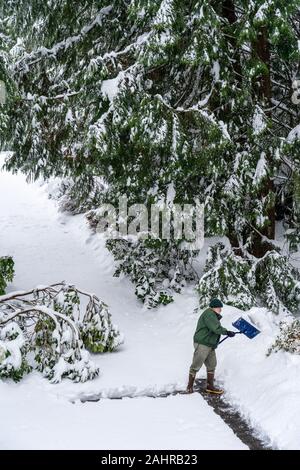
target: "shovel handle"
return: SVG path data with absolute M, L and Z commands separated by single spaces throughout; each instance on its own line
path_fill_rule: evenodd
M 220 341 L 219 341 L 218 345 L 219 345 L 227 339 L 230 337 L 228 336 L 227 336 L 224 338 Z
M 225 341 L 225 340 L 229 338 L 229 336 L 227 336 L 219 342 L 218 345 Z M 237 334 L 241 334 L 244 332 L 241 331 L 239 331 L 235 333 L 235 335 Z

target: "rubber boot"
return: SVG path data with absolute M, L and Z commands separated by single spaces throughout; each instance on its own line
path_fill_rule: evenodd
M 194 376 L 190 374 L 189 373 L 189 378 L 188 382 L 187 391 L 189 393 L 193 393 L 194 389 L 193 391 L 194 380 L 195 382 L 195 376 Z
M 206 392 L 208 393 L 220 395 L 223 394 L 223 390 L 221 389 L 216 388 L 214 385 L 214 372 L 207 372 L 207 383 Z

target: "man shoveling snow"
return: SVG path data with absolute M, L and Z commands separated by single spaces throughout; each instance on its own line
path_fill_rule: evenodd
M 192 393 L 195 376 L 204 363 L 207 370 L 207 380 L 206 393 L 222 394 L 223 390 L 219 389 L 214 386 L 214 376 L 217 363 L 215 350 L 219 342 L 220 335 L 225 335 L 232 337 L 237 333 L 227 330 L 221 326 L 220 321 L 222 317 L 220 313 L 224 304 L 219 299 L 215 298 L 211 300 L 208 308 L 200 315 L 193 339 L 194 343 L 194 352 L 192 364 L 189 373 L 189 379 L 187 389 L 187 393 Z

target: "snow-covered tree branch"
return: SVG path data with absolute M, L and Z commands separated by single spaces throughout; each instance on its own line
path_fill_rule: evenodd
M 40 286 L 33 290 L 9 293 L 0 297 L 0 377 L 10 377 L 18 381 L 26 373 L 34 368 L 40 371 L 54 383 L 60 381 L 64 376 L 76 381 L 84 381 L 96 377 L 99 373 L 99 369 L 93 362 L 86 348 L 92 352 L 114 351 L 123 341 L 123 337 L 116 326 L 112 324 L 108 306 L 94 295 L 84 292 L 64 283 L 58 283 L 48 286 Z
M 61 177 L 62 206 L 75 213 L 95 210 L 103 203 L 116 204 L 120 195 L 126 192 L 130 203 L 142 203 L 147 206 L 167 197 L 168 189 L 172 183 L 176 202 L 192 204 L 197 197 L 205 206 L 205 237 L 223 236 L 230 241 L 229 252 L 239 261 L 231 267 L 236 275 L 227 279 L 229 290 L 237 291 L 238 266 L 264 258 L 273 259 L 276 222 L 282 223 L 289 252 L 296 251 L 300 240 L 299 189 L 300 172 L 299 139 L 300 106 L 292 101 L 300 56 L 298 45 L 300 27 L 298 2 L 249 2 L 226 0 L 220 2 L 163 0 L 151 3 L 143 0 L 98 2 L 82 0 L 80 14 L 66 0 L 47 2 L 41 9 L 28 2 L 11 0 L 2 5 L 3 29 L 6 36 L 3 75 L 11 85 L 9 94 L 12 106 L 5 111 L 5 135 L 14 151 L 6 166 L 10 170 L 20 169 L 32 178 Z M 277 269 L 284 275 L 289 259 L 280 253 L 280 263 L 276 256 Z M 137 295 L 144 300 L 148 296 L 139 294 L 142 276 L 133 275 Z M 163 243 L 151 246 L 153 259 L 164 250 Z M 121 253 L 120 244 L 112 242 L 109 247 L 116 258 Z M 134 260 L 137 247 L 128 245 L 126 259 Z M 205 285 L 206 274 L 199 285 L 204 299 L 211 286 Z M 164 253 L 172 258 L 174 243 Z M 281 302 L 281 296 L 270 288 L 277 300 Z M 137 249 L 145 252 L 145 242 Z M 162 303 L 172 298 L 160 296 Z M 227 296 L 220 287 L 217 294 Z M 269 281 L 274 285 L 278 282 L 273 278 Z M 243 297 L 243 286 L 238 293 Z M 149 286 L 142 292 L 152 291 Z

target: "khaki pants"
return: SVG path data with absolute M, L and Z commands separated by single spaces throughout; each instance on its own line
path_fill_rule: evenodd
M 195 376 L 200 369 L 204 363 L 206 367 L 208 372 L 214 372 L 217 364 L 216 355 L 215 350 L 212 348 L 202 344 L 194 343 L 194 349 L 195 347 L 192 364 L 190 368 L 190 374 Z

